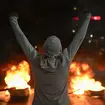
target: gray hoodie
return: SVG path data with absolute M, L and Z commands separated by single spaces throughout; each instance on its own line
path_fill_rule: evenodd
M 32 68 L 32 71 L 34 75 L 35 87 L 35 94 L 33 102 L 33 105 L 69 105 L 70 103 L 70 101 L 68 95 L 68 85 L 67 87 L 68 82 L 69 66 L 73 58 L 78 50 L 84 39 L 87 31 L 90 20 L 91 15 L 90 13 L 85 15 L 78 31 L 70 45 L 62 51 L 62 46 L 60 40 L 56 36 L 52 36 L 48 37 L 43 46 L 44 54 L 39 54 L 35 49 L 29 42 L 27 38 L 26 38 L 24 34 L 21 30 L 18 24 L 17 18 L 15 16 L 11 16 L 10 19 L 10 24 L 11 24 L 17 39 L 17 40 L 19 43 L 25 54 L 29 60 L 31 64 Z

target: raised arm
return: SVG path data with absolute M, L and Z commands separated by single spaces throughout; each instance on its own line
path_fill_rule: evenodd
M 69 58 L 71 61 L 75 55 L 76 54 L 84 39 L 86 35 L 88 27 L 90 21 L 91 15 L 92 14 L 89 13 L 85 14 L 85 15 L 82 21 L 82 22 L 79 27 L 79 29 L 74 37 L 73 41 L 71 43 L 67 49 Z
M 13 30 L 15 34 L 16 38 L 22 49 L 25 54 L 30 61 L 32 61 L 35 57 L 37 54 L 37 52 L 34 47 L 30 44 L 28 40 L 20 28 L 18 24 L 18 20 L 17 22 L 18 18 L 18 15 L 16 14 L 12 14 L 11 16 L 10 14 L 9 20 Z

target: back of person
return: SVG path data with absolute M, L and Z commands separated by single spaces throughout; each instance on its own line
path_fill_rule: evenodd
M 33 105 L 69 105 L 70 101 L 69 100 L 68 93 L 68 89 L 67 85 L 68 79 L 69 65 L 77 52 L 84 39 L 85 38 L 88 27 L 90 21 L 91 15 L 92 14 L 88 13 L 83 17 L 83 20 L 79 27 L 79 29 L 76 34 L 73 40 L 70 45 L 67 48 L 66 47 L 62 53 L 62 46 L 60 40 L 60 39 L 55 36 L 52 36 L 48 37 L 43 46 L 44 55 L 40 55 L 30 43 L 20 28 L 17 21 L 18 17 L 18 15 L 16 14 L 12 14 L 10 17 L 10 23 L 13 29 L 18 42 L 20 45 L 23 51 L 29 60 L 32 67 L 32 71 L 34 75 L 35 87 L 34 86 L 35 94 L 33 102 Z
M 67 57 L 62 54 L 57 58 L 56 59 L 55 63 L 59 62 L 56 68 L 54 68 L 50 67 L 47 63 L 46 69 L 45 66 L 43 69 L 43 66 L 39 63 L 41 63 L 40 60 L 45 60 L 50 59 L 41 55 L 35 58 L 35 60 L 34 60 L 32 65 L 33 67 L 34 74 L 35 86 L 35 94 L 38 94 L 36 95 L 35 96 L 35 100 L 37 97 L 37 101 L 35 101 L 33 105 L 40 105 L 36 103 L 38 102 L 41 101 L 41 105 L 69 105 L 68 88 L 67 84 L 68 82 L 68 77 L 69 65 L 69 61 Z M 42 58 L 43 56 L 43 59 Z

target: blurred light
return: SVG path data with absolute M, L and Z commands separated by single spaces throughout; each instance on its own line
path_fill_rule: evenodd
M 75 33 L 75 30 L 72 30 L 73 33 Z
M 91 20 L 101 20 L 101 16 L 93 16 L 92 15 Z
M 102 56 L 103 54 L 103 52 L 99 52 L 99 56 Z
M 91 43 L 93 41 L 89 40 L 88 39 L 88 43 Z
M 39 47 L 36 45 L 35 48 L 36 49 Z
M 77 10 L 76 6 L 75 8 L 74 6 L 74 10 Z
M 90 36 L 92 39 L 93 35 L 93 34 L 91 34 Z
M 79 20 L 79 18 L 77 17 L 73 17 L 73 20 Z
M 100 48 L 100 51 L 104 52 L 105 50 L 104 48 Z
M 104 40 L 104 36 L 101 36 L 100 39 Z
M 92 15 L 91 20 L 97 20 L 95 21 L 101 20 L 101 16 L 93 16 Z M 75 21 L 79 20 L 78 16 L 74 17 L 73 16 L 73 20 L 77 20 Z

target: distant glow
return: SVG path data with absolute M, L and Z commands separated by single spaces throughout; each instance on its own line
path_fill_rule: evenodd
M 72 30 L 73 33 L 75 33 L 75 30 Z
M 91 20 L 96 20 L 97 21 L 101 20 L 101 16 L 93 16 L 92 15 Z M 74 17 L 73 16 L 73 20 L 77 20 L 75 21 L 79 20 L 78 16 Z
M 93 16 L 92 15 L 91 20 L 101 20 L 101 16 Z
M 100 51 L 105 52 L 105 49 L 104 48 L 100 48 Z
M 91 43 L 93 41 L 89 40 L 88 39 L 88 43 Z
M 37 45 L 36 44 L 35 49 L 37 49 Z
M 76 6 L 75 8 L 74 6 L 74 10 L 77 10 Z
M 103 55 L 103 52 L 99 52 L 99 56 Z
M 101 36 L 100 39 L 104 40 L 104 36 Z
M 73 17 L 73 20 L 79 20 L 79 18 L 77 17 Z
M 93 34 L 91 34 L 90 36 L 92 39 L 93 35 Z

